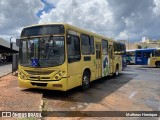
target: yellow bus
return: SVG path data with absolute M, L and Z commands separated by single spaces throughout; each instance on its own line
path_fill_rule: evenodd
M 151 66 L 155 67 L 160 68 L 160 48 L 156 48 L 158 49 L 154 50 L 153 54 L 151 54 L 151 56 L 148 60 L 148 65 Z
M 53 23 L 47 24 L 34 25 L 26 27 L 22 30 L 20 39 L 19 40 L 19 68 L 18 79 L 20 87 L 29 88 L 36 88 L 54 90 L 66 91 L 70 89 L 79 86 L 86 90 L 89 86 L 91 81 L 110 75 L 114 75 L 118 76 L 119 73 L 122 69 L 122 62 L 119 56 L 114 55 L 114 43 L 115 41 L 103 36 L 79 28 L 65 23 Z
M 124 43 L 117 41 L 115 42 L 114 43 L 114 55 L 115 55 L 117 60 L 119 60 L 118 64 L 119 63 L 123 64 L 119 66 L 122 66 L 122 70 L 123 70 L 127 67 L 126 54 L 126 45 Z

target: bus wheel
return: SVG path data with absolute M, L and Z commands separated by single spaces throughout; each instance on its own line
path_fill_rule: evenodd
M 127 61 L 127 65 L 130 65 L 130 61 L 128 59 Z
M 156 62 L 156 67 L 159 68 L 160 68 L 160 62 Z
M 82 82 L 82 86 L 81 86 L 83 90 L 88 89 L 90 84 L 90 76 L 89 72 L 85 71 L 83 74 Z
M 116 65 L 116 70 L 114 74 L 114 77 L 118 77 L 119 75 L 119 67 L 120 66 Z

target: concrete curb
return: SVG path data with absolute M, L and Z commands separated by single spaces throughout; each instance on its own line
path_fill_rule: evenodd
M 7 73 L 1 76 L 0 77 L 1 78 L 8 75 L 12 73 L 13 72 L 8 72 L 10 73 Z

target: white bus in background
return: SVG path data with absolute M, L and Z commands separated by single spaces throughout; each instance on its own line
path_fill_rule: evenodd
M 126 50 L 126 61 L 128 65 L 131 64 L 135 64 L 135 50 L 137 49 L 132 49 L 134 50 Z

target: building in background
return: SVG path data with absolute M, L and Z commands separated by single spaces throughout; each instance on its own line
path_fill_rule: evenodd
M 119 42 L 125 43 L 126 47 L 127 50 L 138 49 L 142 48 L 140 49 L 148 48 L 160 48 L 160 40 L 153 40 L 148 37 L 142 37 L 142 39 L 138 42 L 128 42 L 128 40 L 119 40 Z
M 16 45 L 16 43 L 14 42 L 12 42 L 12 49 L 10 48 L 11 46 L 10 47 L 10 42 L 5 40 L 1 38 L 0 39 L 0 62 L 8 62 L 6 61 L 11 62 L 12 60 L 12 54 L 14 53 L 18 53 L 19 49 Z
M 151 43 L 152 41 L 153 40 L 149 39 L 149 37 L 142 37 L 142 41 L 140 42 L 145 43 Z
M 160 40 L 153 40 L 148 38 L 150 37 L 142 37 L 142 41 L 140 42 L 145 43 L 158 44 L 160 43 Z

